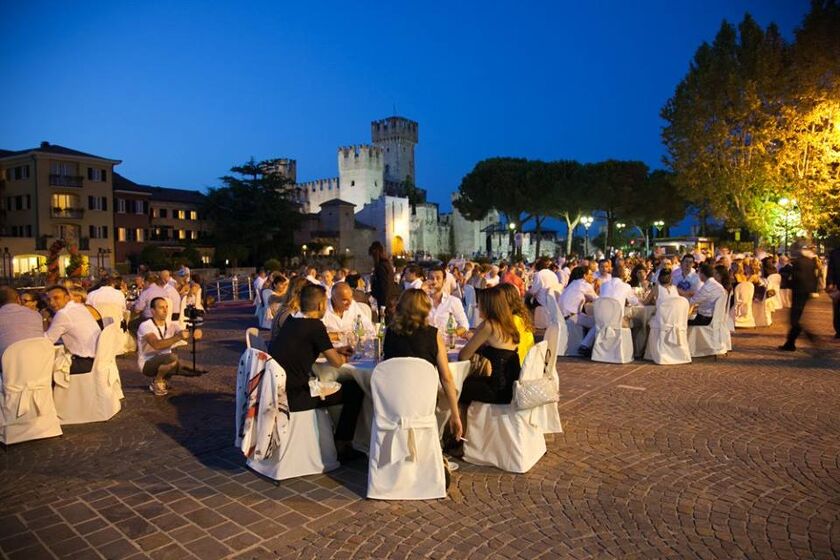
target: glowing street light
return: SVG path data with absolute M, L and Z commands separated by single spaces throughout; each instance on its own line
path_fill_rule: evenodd
M 589 248 L 589 236 L 588 232 L 590 227 L 594 221 L 594 218 L 591 216 L 585 216 L 581 218 L 581 223 L 585 229 L 585 236 L 584 257 L 588 256 Z
M 516 229 L 516 223 L 514 222 L 510 222 L 508 226 L 511 231 L 515 231 Z

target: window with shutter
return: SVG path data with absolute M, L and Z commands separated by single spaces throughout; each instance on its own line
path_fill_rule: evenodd
M 107 211 L 108 207 L 107 202 L 107 197 L 102 197 L 101 204 L 101 208 L 103 211 Z
M 102 238 L 104 239 L 108 239 L 108 226 L 102 226 Z
M 89 167 L 88 169 L 87 167 L 87 172 L 88 180 L 93 180 L 93 169 Z
M 101 178 L 102 182 L 106 182 L 107 180 L 107 170 L 102 170 L 101 174 Z
M 93 239 L 94 238 L 96 238 L 96 231 L 95 226 L 91 225 L 89 227 L 89 237 Z
M 31 203 L 31 195 L 27 194 L 26 197 L 26 209 L 30 209 L 32 208 Z
M 89 210 L 93 210 L 95 207 L 94 201 L 94 197 L 92 196 L 88 196 L 88 208 Z

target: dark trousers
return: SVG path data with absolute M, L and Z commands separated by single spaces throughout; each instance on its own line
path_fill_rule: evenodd
M 335 434 L 336 441 L 352 441 L 365 394 L 353 379 L 341 380 L 341 390 L 323 399 L 312 397 L 308 394 L 308 389 L 306 394 L 301 393 L 289 396 L 290 412 L 295 412 L 343 404 Z
M 836 336 L 840 336 L 840 298 L 832 298 L 833 316 L 833 324 Z
M 89 357 L 81 357 L 73 355 L 71 359 L 70 375 L 83 374 L 91 372 L 95 358 Z
M 790 346 L 794 346 L 796 340 L 803 331 L 810 340 L 814 335 L 802 327 L 801 322 L 802 315 L 805 307 L 810 298 L 810 294 L 793 291 L 792 296 L 792 303 L 790 315 L 790 328 L 787 336 L 786 345 Z
M 690 319 L 687 324 L 691 326 L 705 326 L 711 324 L 713 318 L 711 317 L 701 315 L 697 314 L 694 319 Z

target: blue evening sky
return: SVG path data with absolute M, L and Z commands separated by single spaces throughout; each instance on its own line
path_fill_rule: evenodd
M 659 110 L 686 72 L 692 55 L 703 40 L 712 40 L 723 19 L 738 23 L 748 10 L 762 26 L 775 21 L 789 40 L 808 8 L 806 0 L 591 2 L 191 2 L 3 2 L 0 20 L 0 112 L 0 148 L 23 150 L 44 140 L 124 161 L 116 170 L 139 183 L 198 189 L 215 186 L 232 165 L 254 158 L 290 157 L 298 160 L 298 180 L 337 176 L 336 147 L 370 142 L 370 121 L 396 113 L 420 122 L 420 140 L 416 154 L 418 184 L 429 191 L 431 200 L 449 208 L 449 195 L 476 162 L 491 155 L 593 161 L 610 158 L 643 160 L 651 167 L 662 166 Z

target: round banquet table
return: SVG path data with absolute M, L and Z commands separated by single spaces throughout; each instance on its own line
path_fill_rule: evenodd
M 366 454 L 369 452 L 373 406 L 371 395 L 371 376 L 377 364 L 376 359 L 366 357 L 361 359 L 350 361 L 338 369 L 325 362 L 321 363 L 316 362 L 313 367 L 313 373 L 323 382 L 352 378 L 360 387 L 365 395 L 355 430 L 353 445 L 355 449 Z M 457 393 L 460 394 L 464 381 L 469 373 L 470 361 L 457 361 L 458 348 L 448 353 L 449 363 L 449 368 L 452 374 Z M 436 412 L 439 430 L 442 435 L 451 413 L 442 387 L 439 382 L 438 389 L 438 402 Z M 337 419 L 338 407 L 332 407 L 331 414 L 335 423 Z

